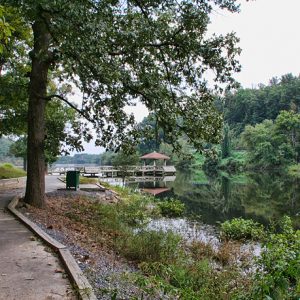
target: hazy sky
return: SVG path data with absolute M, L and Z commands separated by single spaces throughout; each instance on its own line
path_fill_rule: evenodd
M 300 0 L 255 0 L 247 2 L 242 0 L 241 12 L 233 14 L 221 10 L 213 13 L 212 18 L 212 22 L 209 27 L 209 32 L 222 33 L 226 33 L 234 31 L 240 39 L 239 46 L 243 49 L 239 60 L 242 66 L 242 71 L 234 77 L 241 83 L 243 87 L 255 87 L 258 83 L 268 84 L 270 78 L 275 76 L 279 77 L 287 73 L 300 74 L 300 4 Z M 139 105 L 129 110 L 135 114 L 138 121 L 141 121 L 143 117 L 147 115 L 147 111 L 143 106 Z M 99 153 L 99 148 L 95 148 L 91 143 L 85 146 L 86 152 L 93 153 Z
M 219 33 L 224 33 L 234 31 L 240 39 L 240 46 L 242 49 L 242 53 L 239 59 L 242 65 L 242 71 L 236 75 L 236 79 L 241 83 L 243 87 L 251 87 L 260 83 L 268 84 L 269 79 L 275 76 L 279 77 L 287 73 L 292 73 L 297 76 L 300 72 L 300 37 L 299 33 L 300 25 L 300 0 L 254 0 L 256 1 L 242 2 L 241 11 L 239 14 L 230 14 L 223 11 L 217 12 L 213 14 L 210 30 Z

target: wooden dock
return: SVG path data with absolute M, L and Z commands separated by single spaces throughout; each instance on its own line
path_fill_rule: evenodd
M 156 176 L 154 177 L 161 176 L 166 176 L 175 175 L 177 169 L 173 166 L 161 166 L 147 165 L 145 166 L 130 166 L 122 167 L 108 166 L 86 167 L 82 166 L 78 167 L 74 166 L 75 167 L 50 167 L 48 171 L 49 174 L 54 174 L 65 175 L 67 171 L 79 171 L 82 176 L 93 177 L 121 177 L 128 176 L 133 177 Z

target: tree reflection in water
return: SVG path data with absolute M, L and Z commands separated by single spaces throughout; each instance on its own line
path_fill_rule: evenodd
M 221 174 L 211 177 L 206 176 L 202 171 L 192 171 L 188 172 L 178 172 L 174 182 L 166 182 L 163 186 L 171 189 L 156 196 L 161 198 L 168 197 L 178 198 L 186 204 L 188 217 L 197 217 L 206 224 L 215 224 L 236 217 L 251 218 L 263 224 L 267 225 L 272 221 L 277 220 L 286 214 L 292 217 L 297 228 L 300 228 L 300 193 L 299 180 L 291 177 L 284 173 L 274 173 L 268 172 L 262 173 L 242 174 L 231 176 L 225 174 Z M 143 184 L 139 184 L 139 188 L 143 188 Z

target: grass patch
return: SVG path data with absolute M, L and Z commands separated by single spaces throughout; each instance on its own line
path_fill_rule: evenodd
M 215 299 L 234 299 L 242 295 L 249 285 L 247 277 L 239 274 L 238 270 L 228 268 L 220 271 L 213 267 L 209 259 L 193 260 L 184 259 L 180 262 L 169 264 L 157 262 L 151 263 L 144 263 L 140 264 L 140 268 L 147 278 L 140 279 L 141 285 L 144 290 L 151 295 L 156 296 L 157 291 L 154 287 L 159 288 L 160 292 L 167 295 L 166 299 L 177 299 L 194 300 L 202 299 L 206 300 Z
M 94 178 L 81 176 L 79 178 L 79 183 L 82 184 L 95 184 L 99 182 L 97 178 Z
M 79 184 L 95 184 L 99 182 L 100 181 L 96 178 L 81 176 L 79 178 Z M 66 177 L 65 176 L 60 178 L 63 180 L 66 181 Z
M 4 179 L 15 178 L 22 177 L 26 176 L 26 172 L 23 170 L 12 165 L 8 163 L 5 164 L 1 165 L 0 166 L 0 179 Z
M 124 239 L 119 240 L 117 243 L 117 249 L 127 258 L 139 262 L 158 262 L 171 263 L 177 260 L 182 254 L 179 247 L 179 243 L 181 242 L 181 238 L 177 235 L 171 232 L 166 233 L 161 231 L 141 231 L 136 234 L 130 234 Z M 174 251 L 175 248 L 178 251 Z

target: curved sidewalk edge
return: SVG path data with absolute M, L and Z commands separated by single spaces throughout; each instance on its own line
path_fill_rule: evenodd
M 13 186 L 14 187 L 21 187 L 25 186 L 27 177 L 17 177 L 19 178 L 2 179 L 0 181 L 0 189 L 3 188 L 8 188 Z
M 79 298 L 83 300 L 95 300 L 97 299 L 93 291 L 92 287 L 86 278 L 75 260 L 71 254 L 67 247 L 57 241 L 51 237 L 40 228 L 21 213 L 15 208 L 19 201 L 19 198 L 23 195 L 16 195 L 12 200 L 8 206 L 8 210 L 26 225 L 31 230 L 43 240 L 48 245 L 54 250 L 59 253 L 60 258 L 66 269 L 71 279 L 75 285 L 76 291 L 79 295 Z

